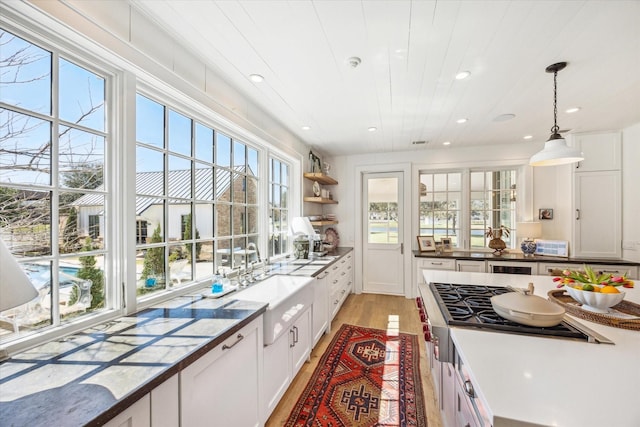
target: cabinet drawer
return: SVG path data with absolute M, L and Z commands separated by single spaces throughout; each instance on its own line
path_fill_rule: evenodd
M 456 259 L 441 259 L 437 258 L 431 259 L 430 258 L 420 259 L 419 266 L 422 269 L 426 269 L 449 270 L 456 270 Z

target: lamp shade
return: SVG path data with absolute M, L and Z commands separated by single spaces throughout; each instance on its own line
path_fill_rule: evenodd
M 310 236 L 312 238 L 316 234 L 310 221 L 308 217 L 294 217 L 291 221 L 290 230 L 292 235 L 301 234 L 306 236 Z
M 537 238 L 541 236 L 541 222 L 516 222 L 517 232 L 518 236 L 525 239 L 533 239 Z
M 0 312 L 25 304 L 38 296 L 38 292 L 29 279 L 5 244 L 0 238 Z
M 564 138 L 554 138 L 555 135 L 545 143 L 543 150 L 533 155 L 530 159 L 529 164 L 532 166 L 552 166 L 572 163 L 584 160 L 583 154 L 578 150 L 568 146 Z

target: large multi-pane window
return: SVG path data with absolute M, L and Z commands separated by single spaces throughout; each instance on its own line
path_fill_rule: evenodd
M 131 287 L 137 295 L 160 294 L 166 289 L 201 282 L 222 269 L 245 268 L 262 258 L 259 249 L 270 247 L 263 256 L 287 254 L 291 164 L 282 159 L 270 159 L 268 168 L 260 165 L 258 148 L 233 136 L 242 129 L 221 130 L 208 123 L 216 121 L 207 111 L 172 101 L 161 102 L 143 93 L 136 94 L 135 122 L 120 119 L 116 106 L 126 103 L 117 95 L 128 80 L 119 78 L 119 71 L 94 59 L 83 62 L 78 56 L 0 29 L 0 236 L 37 289 L 37 297 L 21 306 L 6 308 L 0 313 L 0 338 L 3 348 L 26 346 L 108 318 L 152 302 L 147 299 L 133 300 Z M 118 136 L 135 132 L 135 167 L 124 160 L 130 154 L 129 141 L 113 139 Z M 23 341 L 24 334 L 34 332 L 33 336 Z M 270 234 L 260 227 L 269 224 Z M 260 185 L 260 176 L 270 184 Z M 129 203 L 135 196 L 135 209 Z
M 516 170 L 498 170 L 496 171 L 471 171 L 470 176 L 470 199 L 471 233 L 470 245 L 471 249 L 485 248 L 486 244 L 485 234 L 489 227 L 493 229 L 499 229 L 503 226 L 510 230 L 516 225 L 516 201 L 515 197 L 516 175 Z M 508 247 L 513 247 L 511 234 L 503 234 L 502 238 Z
M 106 260 L 110 254 L 107 236 L 108 222 L 103 219 L 108 215 L 107 158 L 108 135 L 107 130 L 106 90 L 109 80 L 103 75 L 52 49 L 45 49 L 0 28 L 0 236 L 20 263 L 38 292 L 38 297 L 22 306 L 8 309 L 0 314 L 12 327 L 0 329 L 0 340 L 10 339 L 16 334 L 58 325 L 105 308 L 108 296 Z M 82 199 L 93 201 L 90 208 L 83 209 Z
M 487 247 L 487 239 L 485 235 L 490 226 L 493 229 L 503 226 L 510 230 L 515 225 L 516 211 L 515 193 L 516 171 L 511 169 L 503 170 L 477 171 L 421 172 L 419 182 L 420 190 L 419 219 L 420 235 L 432 235 L 437 242 L 443 237 L 450 237 L 453 247 L 468 249 L 482 249 Z M 508 247 L 512 247 L 511 235 L 503 235 L 503 239 Z
M 288 253 L 289 215 L 289 207 L 288 198 L 289 196 L 290 166 L 286 163 L 274 157 L 270 158 L 269 207 L 269 257 L 276 257 Z
M 462 201 L 462 172 L 443 172 L 441 173 L 420 173 L 420 200 L 419 205 L 420 235 L 433 235 L 436 241 L 443 237 L 451 238 L 452 246 L 456 247 L 460 246 L 461 217 Z
M 244 267 L 259 259 L 258 182 L 258 151 L 252 147 L 145 96 L 138 93 L 136 107 L 136 227 L 138 231 L 137 242 L 137 294 L 142 295 L 208 277 L 221 269 Z M 146 239 L 140 237 L 144 230 Z

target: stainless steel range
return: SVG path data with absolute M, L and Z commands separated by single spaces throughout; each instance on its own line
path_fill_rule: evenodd
M 512 322 L 501 317 L 493 310 L 490 300 L 491 296 L 515 291 L 507 287 L 443 283 L 429 283 L 428 287 L 423 285 L 420 288 L 422 300 L 418 302 L 423 322 L 427 325 L 425 329 L 425 338 L 433 343 L 436 356 L 441 362 L 453 362 L 455 356 L 453 346 L 450 341 L 449 326 L 470 327 L 490 331 L 511 333 L 542 337 L 569 339 L 595 343 L 612 343 L 611 341 L 567 317 L 561 324 L 553 327 L 537 327 L 524 325 Z

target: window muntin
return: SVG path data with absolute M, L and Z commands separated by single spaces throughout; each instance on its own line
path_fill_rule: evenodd
M 0 122 L 2 137 L 0 141 L 0 235 L 23 267 L 38 291 L 38 297 L 24 305 L 1 313 L 12 320 L 21 332 L 39 330 L 98 312 L 105 308 L 108 290 L 105 286 L 107 275 L 105 267 L 110 251 L 100 232 L 107 224 L 99 224 L 100 230 L 91 229 L 85 201 L 92 200 L 92 214 L 101 217 L 108 207 L 105 170 L 108 135 L 104 132 L 108 121 L 105 107 L 108 78 L 80 66 L 54 52 L 45 50 L 26 40 L 0 29 L 0 64 L 2 68 L 2 79 L 0 83 Z M 2 331 L 1 341 L 14 339 L 15 334 Z
M 515 228 L 516 206 L 514 192 L 516 181 L 516 170 L 498 170 L 496 171 L 471 171 L 470 176 L 471 187 L 470 198 L 471 232 L 470 249 L 486 248 L 485 233 L 488 227 L 497 228 L 504 226 L 510 229 Z M 508 236 L 503 234 L 502 238 L 508 247 L 513 247 L 512 235 Z
M 486 249 L 488 241 L 485 236 L 488 227 L 498 228 L 502 225 L 510 229 L 515 225 L 516 207 L 514 193 L 516 181 L 516 171 L 511 169 L 502 170 L 434 172 L 421 172 L 419 179 L 420 192 L 419 219 L 420 235 L 433 235 L 438 242 L 442 237 L 452 238 L 452 247 L 465 248 L 464 240 L 469 241 L 468 248 L 473 250 Z M 503 234 L 503 239 L 509 248 L 514 246 L 511 238 Z M 469 208 L 463 211 L 467 197 Z
M 289 205 L 288 200 L 290 192 L 289 181 L 290 183 L 290 165 L 279 159 L 271 157 L 269 163 L 270 167 L 269 178 L 269 257 L 277 257 L 288 253 L 289 243 L 289 227 L 288 223 L 289 217 Z
M 420 230 L 420 235 L 432 235 L 437 242 L 443 237 L 451 237 L 452 247 L 460 247 L 462 195 L 462 172 L 443 172 L 441 173 L 420 173 L 420 202 L 419 206 Z
M 137 242 L 138 261 L 137 290 L 139 296 L 209 277 L 220 268 L 232 268 L 245 265 L 258 259 L 259 228 L 258 214 L 259 169 L 257 149 L 222 133 L 139 93 L 137 97 L 138 121 L 136 127 L 138 134 L 136 152 L 136 217 L 146 221 L 150 235 L 145 242 Z

